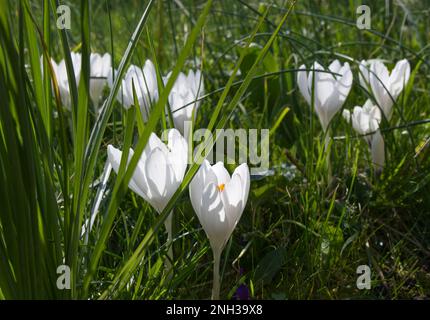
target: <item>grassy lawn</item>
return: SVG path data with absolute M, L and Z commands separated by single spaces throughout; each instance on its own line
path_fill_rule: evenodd
M 306 0 L 243 1 L 239 0 L 145 0 L 59 1 L 70 9 L 70 29 L 58 28 L 57 0 L 0 1 L 0 243 L 0 299 L 210 299 L 213 282 L 213 247 L 207 229 L 190 200 L 190 184 L 199 174 L 199 163 L 189 163 L 184 175 L 160 209 L 130 185 L 141 152 L 152 143 L 151 132 L 159 136 L 166 129 L 179 126 L 172 105 L 174 101 L 175 80 L 191 70 L 201 72 L 198 103 L 191 116 L 193 129 L 242 129 L 247 134 L 257 128 L 258 146 L 235 139 L 234 162 L 223 161 L 230 175 L 240 164 L 240 149 L 246 149 L 246 161 L 251 170 L 249 191 L 240 220 L 222 247 L 220 266 L 220 299 L 248 298 L 257 299 L 430 299 L 430 13 L 428 0 L 368 1 L 370 28 L 360 29 L 357 24 L 364 12 L 356 12 L 362 1 Z M 370 83 L 359 82 L 361 60 L 382 60 L 390 73 L 399 61 L 407 59 L 411 75 L 396 82 L 387 99 L 392 114 L 385 113 L 380 96 L 390 90 L 384 73 L 371 68 Z M 339 81 L 343 69 L 335 71 L 326 69 L 335 59 L 350 66 L 352 82 L 331 118 L 325 114 L 326 129 L 317 106 L 333 89 L 331 81 Z M 142 68 L 148 59 L 152 61 L 156 97 L 139 100 L 139 95 L 150 90 L 148 82 L 144 87 L 134 81 L 128 82 L 130 105 L 125 105 L 124 79 L 131 64 Z M 345 111 L 363 106 L 368 98 L 379 115 L 375 129 L 360 133 Z M 110 54 L 108 70 L 98 103 L 94 103 L 91 53 Z M 369 266 L 371 288 L 358 289 L 359 266 Z M 123 151 L 123 158 L 113 170 L 107 150 L 109 145 Z M 60 264 L 70 271 L 70 289 L 59 290 Z M 304 81 L 310 92 L 309 102 L 299 86 L 299 73 L 305 71 L 315 79 Z M 268 158 L 268 168 L 251 161 L 250 152 Z M 159 160 L 146 174 L 163 175 Z M 132 147 L 135 155 L 126 167 L 126 150 Z M 172 212 L 171 240 L 164 226 Z M 62 79 L 56 66 L 64 58 L 65 66 Z M 336 97 L 330 96 L 326 108 L 334 108 Z M 188 143 L 190 156 L 200 142 Z M 315 73 L 315 60 L 327 71 Z M 79 67 L 73 62 L 75 52 L 81 55 Z M 385 159 L 376 165 L 376 151 Z M 220 182 L 216 192 L 227 194 Z M 77 80 L 70 67 L 80 70 Z M 383 142 L 375 143 L 376 130 Z M 227 147 L 215 154 L 225 155 Z M 260 135 L 267 131 L 268 142 Z

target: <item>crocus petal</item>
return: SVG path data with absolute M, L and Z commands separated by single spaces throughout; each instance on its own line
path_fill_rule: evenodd
M 299 89 L 302 95 L 306 101 L 309 105 L 311 104 L 311 100 L 310 91 L 308 85 L 308 81 L 307 72 L 305 71 L 298 71 L 297 76 L 297 81 Z M 301 69 L 306 69 L 306 65 L 302 65 L 298 68 Z
M 90 66 L 91 70 L 90 71 L 91 75 L 90 84 L 90 96 L 93 103 L 95 107 L 98 107 L 101 96 L 104 88 L 107 84 L 107 79 L 109 75 L 112 71 L 111 70 L 111 61 L 110 56 L 107 52 L 103 57 L 96 53 L 92 53 L 90 57 Z
M 53 63 L 53 67 L 56 77 L 60 95 L 61 101 L 65 108 L 69 110 L 71 109 L 71 99 L 70 95 L 69 82 L 66 65 L 64 60 L 61 60 L 58 65 Z M 80 77 L 81 69 L 81 55 L 78 53 L 71 52 L 71 57 L 74 75 L 75 75 L 75 80 L 78 85 Z M 53 62 L 52 58 L 50 62 Z
M 82 60 L 81 55 L 82 54 L 78 53 L 71 52 L 71 58 L 74 70 L 75 78 L 77 84 L 79 83 L 81 71 L 81 62 Z
M 324 72 L 315 72 L 315 110 L 318 116 L 324 131 L 326 131 L 327 128 L 335 109 L 334 107 L 329 107 L 337 104 L 336 90 L 335 86 L 336 82 L 335 78 L 331 74 Z
M 232 175 L 232 178 L 236 176 L 236 175 L 240 176 L 240 177 L 242 184 L 242 191 L 243 189 L 242 198 L 242 204 L 245 205 L 247 201 L 249 193 L 250 187 L 250 173 L 248 165 L 244 163 L 242 164 L 236 168 Z M 244 208 L 243 206 L 242 211 Z
M 166 169 L 167 167 L 167 162 L 166 155 L 158 148 L 154 148 L 151 152 L 146 162 L 145 167 L 145 173 L 148 179 L 148 182 L 150 186 L 150 189 L 154 191 L 153 194 L 159 197 L 163 196 L 165 190 L 168 183 L 167 178 L 168 173 Z
M 368 98 L 363 106 L 363 110 L 368 113 L 371 111 L 374 106 L 374 103 L 369 99 Z
M 239 175 L 235 175 L 225 186 L 223 191 L 220 193 L 227 219 L 229 228 L 226 231 L 226 239 L 228 239 L 233 231 L 243 211 L 243 205 L 242 201 L 243 197 L 243 183 Z
M 389 73 L 385 65 L 381 61 L 377 61 L 372 64 L 371 68 L 370 77 L 370 82 L 371 88 L 377 103 L 382 109 L 387 119 L 391 119 L 393 100 L 388 91 L 390 87 Z
M 376 106 L 374 106 L 368 111 L 368 115 L 369 113 L 371 123 L 370 124 L 370 129 L 371 131 L 375 131 L 379 128 L 379 124 L 380 124 L 382 118 L 380 109 Z
M 151 151 L 156 148 L 159 148 L 166 156 L 169 151 L 166 145 L 155 133 L 151 133 L 150 137 L 148 141 L 148 150 Z
M 150 204 L 160 213 L 164 208 L 177 188 L 173 180 L 173 173 L 172 169 L 167 162 L 166 156 L 159 148 L 155 148 L 149 156 L 145 164 L 145 174 L 147 178 L 149 189 L 151 190 L 152 196 L 149 200 Z
M 149 157 L 153 150 L 157 148 L 161 150 L 165 155 L 167 158 L 169 151 L 167 147 L 156 134 L 152 132 L 149 138 L 144 150 L 141 155 L 140 159 L 140 163 L 146 163 Z
M 356 131 L 363 135 L 367 135 L 367 134 L 372 132 L 371 128 L 370 130 L 371 120 L 370 115 L 365 112 L 360 107 L 361 112 L 359 112 L 356 118 L 357 118 L 356 125 L 355 127 Z M 370 141 L 371 137 L 372 136 L 364 136 L 364 138 L 368 141 Z
M 105 53 L 102 57 L 102 68 L 101 72 L 102 76 L 107 76 L 110 71 L 111 73 L 112 68 L 112 64 L 111 66 L 112 60 L 111 56 L 109 53 Z
M 349 63 L 347 62 L 339 69 L 338 73 L 342 76 L 338 79 L 336 86 L 339 93 L 339 99 L 341 104 L 343 104 L 349 94 L 350 91 L 352 86 L 353 78 Z
M 188 137 L 188 130 L 186 133 L 186 121 L 192 121 L 193 112 L 195 117 L 197 113 L 197 109 L 200 105 L 199 101 L 195 101 L 204 93 L 204 87 L 200 71 L 199 70 L 194 73 L 191 69 L 187 75 L 181 72 L 179 74 L 169 95 L 169 104 L 171 109 L 175 127 L 185 136 Z M 170 78 L 171 72 L 164 78 L 165 83 Z
M 213 250 L 222 250 L 228 238 L 230 231 L 229 223 L 226 217 L 224 206 L 221 200 L 220 194 L 217 187 L 212 183 L 204 188 L 202 196 L 202 207 L 205 207 L 200 212 L 199 220 L 208 237 Z
M 332 72 L 334 73 L 338 73 L 342 66 L 341 65 L 339 61 L 339 60 L 335 59 L 337 60 L 335 60 L 329 65 L 328 69 Z
M 213 167 L 212 165 L 212 170 L 216 176 L 217 177 L 218 185 L 227 184 L 230 180 L 230 176 L 228 172 L 225 168 L 223 162 L 217 162 Z
M 201 165 L 199 169 L 190 183 L 189 188 L 190 198 L 193 208 L 199 216 L 204 208 L 202 206 L 202 198 L 204 189 L 207 185 L 212 184 L 215 186 L 217 185 L 217 179 L 215 175 L 211 169 L 209 162 L 205 159 Z
M 370 74 L 369 70 L 370 68 L 370 64 L 368 61 L 362 60 L 359 65 L 359 81 L 360 85 L 369 91 L 370 89 Z
M 143 89 L 143 92 L 145 92 L 145 102 L 148 106 L 149 107 L 151 103 L 157 100 L 158 100 L 158 86 L 157 81 L 156 70 L 154 65 L 151 60 L 146 60 L 143 69 L 143 83 L 141 84 Z
M 146 190 L 140 187 L 138 181 L 142 181 L 142 177 L 143 173 L 141 172 L 141 168 L 137 167 L 134 173 L 132 178 L 129 183 L 129 186 L 133 191 L 146 200 L 149 200 L 146 194 Z M 115 148 L 110 144 L 108 147 L 108 159 L 114 171 L 118 173 L 122 155 L 122 151 Z M 134 150 L 130 149 L 127 164 L 131 159 L 133 155 L 133 151 Z
M 176 181 L 182 181 L 187 167 L 188 151 L 188 146 L 186 141 L 179 131 L 175 129 L 170 129 L 168 132 L 168 147 L 170 151 L 168 153 L 169 163 L 171 163 L 175 175 Z
M 393 98 L 393 99 L 397 99 L 400 94 L 409 80 L 410 74 L 410 66 L 409 62 L 405 59 L 398 61 L 390 76 L 390 81 L 391 85 L 390 92 Z
M 307 84 L 309 92 L 309 96 L 312 98 L 313 95 L 314 99 L 314 107 L 318 114 L 321 104 L 322 104 L 320 100 L 319 101 L 318 96 L 316 92 L 317 82 L 316 77 L 319 73 L 320 74 L 319 70 L 324 71 L 324 69 L 318 62 L 314 62 L 312 69 L 308 74 L 308 84 Z M 320 114 L 317 115 L 320 117 Z M 311 103 L 308 104 L 311 105 Z

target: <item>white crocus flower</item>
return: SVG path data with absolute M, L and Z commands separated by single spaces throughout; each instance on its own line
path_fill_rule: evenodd
M 154 133 L 152 133 L 142 154 L 129 183 L 129 188 L 131 189 L 149 203 L 157 212 L 161 213 L 164 209 L 182 182 L 187 166 L 188 147 L 186 141 L 176 129 L 169 129 L 167 133 L 168 142 L 166 146 Z M 114 171 L 118 173 L 121 160 L 122 152 L 111 145 L 108 145 L 108 159 Z M 169 214 L 165 224 L 168 234 L 168 242 L 172 241 L 172 214 Z M 130 149 L 128 161 L 132 158 L 134 151 Z M 172 252 L 170 247 L 169 252 L 170 258 L 172 258 Z
M 71 98 L 70 94 L 69 81 L 67 73 L 66 64 L 64 59 L 60 61 L 59 65 L 51 58 L 51 63 L 55 74 L 58 86 L 61 101 L 64 107 L 69 110 L 71 109 Z M 70 54 L 75 76 L 75 79 L 77 86 L 79 83 L 81 71 L 81 54 L 72 52 Z M 43 67 L 43 56 L 41 56 L 41 64 Z
M 348 122 L 352 122 L 352 126 L 356 132 L 364 137 L 371 151 L 372 157 L 372 161 L 376 170 L 379 170 L 383 168 L 385 161 L 385 147 L 383 138 L 379 129 L 379 125 L 381 121 L 381 113 L 379 107 L 373 104 L 370 99 L 361 107 L 355 106 L 352 114 L 347 110 L 343 110 L 343 116 Z
M 132 65 L 130 66 L 125 75 L 117 97 L 117 100 L 123 104 L 123 107 L 127 109 L 134 105 L 133 86 L 134 85 L 136 95 L 141 111 L 143 119 L 146 123 L 149 117 L 149 114 L 152 103 L 158 100 L 158 88 L 156 71 L 154 65 L 150 60 L 146 60 L 144 67 L 142 68 Z M 112 88 L 113 82 L 112 72 L 110 72 L 108 76 L 108 85 Z
M 202 76 L 200 70 L 195 71 L 190 70 L 187 76 L 181 72 L 178 76 L 169 95 L 169 102 L 175 127 L 186 137 L 188 137 L 188 133 L 186 129 L 186 121 L 191 121 L 195 119 L 200 102 L 201 101 L 195 101 L 204 94 L 204 86 Z M 170 72 L 165 79 L 166 83 L 170 76 Z M 194 111 L 194 119 L 192 119 L 193 113 Z
M 230 237 L 242 214 L 246 204 L 250 187 L 250 176 L 249 169 L 246 163 L 238 166 L 231 177 L 221 161 L 212 166 L 205 160 L 191 182 L 189 187 L 191 202 L 200 222 L 208 237 L 214 254 L 214 279 L 212 297 L 214 299 L 218 299 L 220 286 L 219 279 L 219 265 L 221 252 Z
M 132 177 L 129 183 L 129 187 L 144 199 L 160 213 L 161 213 L 181 183 L 183 179 L 187 165 L 187 159 L 188 151 L 187 142 L 177 129 L 170 129 L 167 134 L 168 138 L 168 144 L 163 143 L 154 133 L 152 133 L 144 150 Z M 114 171 L 118 173 L 122 152 L 111 145 L 108 145 L 108 158 Z M 134 151 L 130 149 L 128 162 L 133 155 Z
M 394 103 L 397 99 L 409 80 L 410 76 L 410 63 L 405 59 L 398 61 L 395 67 L 390 74 L 387 68 L 382 61 L 376 60 L 362 61 L 360 65 L 361 80 L 361 84 L 364 85 L 371 90 L 377 103 L 381 108 L 387 120 L 391 119 L 393 110 L 392 109 Z
M 336 113 L 340 110 L 346 99 L 351 89 L 353 77 L 348 61 L 342 66 L 338 60 L 334 60 L 328 67 L 328 72 L 319 64 L 316 61 L 313 66 L 313 70 L 308 72 L 304 71 L 299 71 L 297 77 L 298 86 L 301 93 L 310 106 L 312 103 L 312 92 L 314 92 L 314 107 L 325 133 L 330 122 Z M 306 65 L 302 65 L 299 69 L 306 69 Z M 315 73 L 315 81 L 312 79 Z
M 107 82 L 107 78 L 111 70 L 111 56 L 107 53 L 102 56 L 97 53 L 91 53 L 90 58 L 90 91 L 89 93 L 94 106 L 97 108 L 104 88 Z M 57 65 L 54 60 L 51 59 L 51 63 L 56 76 L 62 103 L 67 109 L 71 110 L 71 101 L 68 76 L 67 75 L 67 71 L 66 64 L 64 59 Z M 82 57 L 80 53 L 70 52 L 71 59 L 75 75 L 75 80 L 78 87 L 81 74 Z M 42 65 L 43 67 L 43 57 L 41 57 Z
M 102 57 L 99 53 L 91 53 L 90 60 L 90 96 L 94 106 L 97 110 L 99 106 L 99 102 L 103 92 L 104 87 L 107 85 L 107 78 L 111 70 L 111 57 L 109 53 L 105 53 Z

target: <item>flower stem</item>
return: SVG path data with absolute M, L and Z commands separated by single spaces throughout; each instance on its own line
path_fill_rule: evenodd
M 330 140 L 330 136 L 328 131 L 325 136 L 325 141 L 324 150 L 326 154 L 326 162 L 328 178 L 327 182 L 329 186 L 330 185 L 332 181 L 332 171 L 330 157 L 331 152 L 331 148 L 329 148 Z
M 168 249 L 167 256 L 165 260 L 165 265 L 168 272 L 172 269 L 173 253 L 173 248 L 172 243 L 173 239 L 172 230 L 172 224 L 173 210 L 168 216 L 165 221 L 165 226 L 167 233 L 167 243 Z
M 212 300 L 219 300 L 220 290 L 220 276 L 219 274 L 220 264 L 221 250 L 213 250 L 214 262 L 213 275 L 213 279 Z

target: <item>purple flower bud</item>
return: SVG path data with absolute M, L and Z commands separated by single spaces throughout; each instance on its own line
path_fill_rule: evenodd
M 237 289 L 235 294 L 233 297 L 233 299 L 238 300 L 249 300 L 250 298 L 250 293 L 248 288 L 245 284 L 241 284 Z

